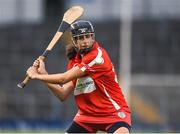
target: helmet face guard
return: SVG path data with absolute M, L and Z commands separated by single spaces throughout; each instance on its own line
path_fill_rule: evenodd
M 94 39 L 95 39 L 94 30 L 93 26 L 92 26 L 91 22 L 87 21 L 82 20 L 78 21 L 77 21 L 70 25 L 72 26 L 70 28 L 71 32 L 72 40 L 74 44 L 75 45 L 77 44 L 77 39 L 79 39 L 79 37 L 86 35 L 86 36 L 88 35 L 92 37 Z M 75 46 L 76 51 L 80 54 L 85 54 L 92 50 L 93 45 L 91 48 L 86 48 L 79 50 L 77 50 L 79 49 Z

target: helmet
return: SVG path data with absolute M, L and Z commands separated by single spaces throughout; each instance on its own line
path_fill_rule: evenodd
M 95 38 L 94 29 L 91 23 L 91 22 L 83 20 L 78 20 L 80 21 L 77 21 L 72 24 L 71 23 L 70 31 L 71 29 L 71 33 L 73 44 L 78 54 L 83 54 L 87 53 L 92 50 L 93 44 Z M 76 48 L 76 43 L 77 43 L 75 38 L 78 36 L 82 35 L 86 35 L 87 34 L 92 34 L 93 42 L 92 41 L 92 46 L 88 48 L 84 48 L 80 50 L 78 50 L 77 46 Z
M 70 27 L 71 31 L 72 37 L 75 37 L 83 34 L 92 33 L 94 34 L 94 29 L 91 23 L 91 22 L 83 20 L 78 20 L 80 21 L 77 21 L 72 24 L 71 25 L 71 29 Z

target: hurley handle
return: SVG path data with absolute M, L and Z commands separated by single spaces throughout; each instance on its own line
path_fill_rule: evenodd
M 80 6 L 73 6 L 64 13 L 63 20 L 62 20 L 60 25 L 56 33 L 53 38 L 44 52 L 40 57 L 41 58 L 44 60 L 46 58 L 47 58 L 48 55 L 53 48 L 57 43 L 57 41 L 61 38 L 63 34 L 70 26 L 70 24 L 71 24 L 81 16 L 82 16 L 82 15 L 84 11 L 84 9 Z M 23 81 L 16 85 L 20 88 L 24 88 L 30 79 L 27 75 L 26 77 Z

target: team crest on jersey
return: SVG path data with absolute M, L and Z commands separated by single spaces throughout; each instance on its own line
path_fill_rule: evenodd
M 74 95 L 84 94 L 85 93 L 89 93 L 95 90 L 96 90 L 95 84 L 92 78 L 88 76 L 86 77 L 84 77 L 77 79 L 76 86 L 74 91 Z

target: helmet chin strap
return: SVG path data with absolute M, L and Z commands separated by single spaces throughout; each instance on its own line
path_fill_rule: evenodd
M 78 51 L 79 54 L 85 54 L 92 50 L 92 47 L 88 48 L 86 48 L 79 50 Z

